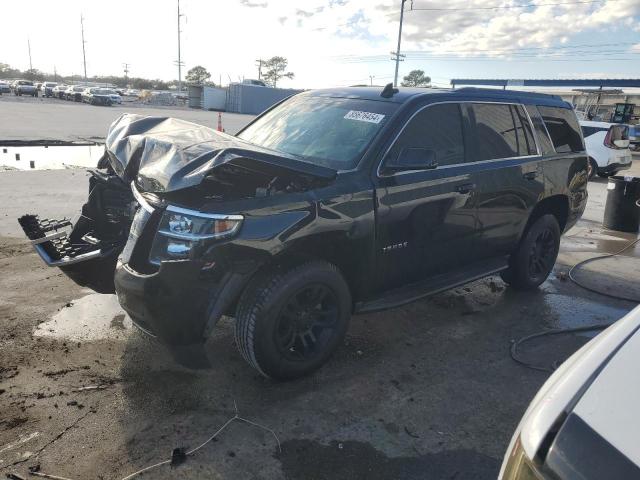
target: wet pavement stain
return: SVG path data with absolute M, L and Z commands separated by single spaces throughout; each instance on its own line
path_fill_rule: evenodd
M 281 452 L 276 453 L 275 457 L 280 460 L 285 478 L 295 480 L 299 479 L 310 480 L 376 480 L 380 479 L 427 480 L 440 480 L 444 479 L 469 480 L 495 479 L 501 463 L 496 459 L 472 450 L 446 450 L 414 457 L 388 457 L 368 443 L 353 441 L 338 442 L 333 440 L 328 446 L 312 440 L 295 439 L 283 442 Z
M 92 341 L 106 339 L 126 339 L 132 327 L 132 322 L 121 308 L 115 295 L 103 295 L 94 293 L 69 302 L 49 320 L 39 325 L 33 333 L 34 337 L 48 337 L 76 341 Z
M 555 328 L 573 328 L 602 323 L 613 323 L 628 313 L 629 309 L 612 306 L 584 298 L 559 294 L 546 294 L 540 308 L 535 311 L 536 315 L 544 314 L 550 321 L 550 327 Z M 588 332 L 580 335 L 591 337 L 595 335 Z

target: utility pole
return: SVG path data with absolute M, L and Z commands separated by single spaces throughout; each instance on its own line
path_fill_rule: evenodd
M 177 62 L 178 70 L 178 91 L 181 92 L 182 90 L 182 76 L 181 71 L 183 64 L 181 60 L 181 22 L 180 18 L 183 16 L 180 12 L 180 0 L 177 0 L 177 24 L 178 46 L 178 58 Z
M 261 80 L 261 74 L 262 66 L 264 62 L 265 61 L 261 59 L 257 59 L 256 62 L 256 66 L 258 66 L 258 80 Z
M 55 64 L 54 67 L 54 82 L 57 82 L 57 70 Z
M 373 86 L 373 80 L 375 77 L 376 76 L 369 75 L 370 81 L 370 86 Z
M 32 62 L 31 51 L 30 44 L 30 40 L 28 37 L 28 48 L 29 60 L 30 70 L 33 70 Z
M 391 52 L 393 57 L 392 60 L 395 60 L 395 65 L 394 86 L 397 87 L 398 82 L 398 78 L 399 62 L 404 60 L 405 55 L 400 55 L 401 48 L 402 28 L 403 24 L 404 8 L 405 2 L 408 0 L 401 0 L 401 7 L 399 29 L 398 37 L 397 52 Z
M 83 59 L 84 71 L 84 75 L 85 83 L 87 80 L 86 59 L 85 44 L 86 42 L 84 36 L 84 26 L 83 22 L 84 20 L 82 14 L 81 15 L 81 27 L 82 43 Z
M 121 64 L 123 65 L 125 81 L 125 86 L 128 87 L 128 76 L 130 64 L 126 63 Z

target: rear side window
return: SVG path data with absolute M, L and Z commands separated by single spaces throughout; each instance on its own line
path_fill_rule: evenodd
M 608 128 L 593 127 L 587 126 L 582 126 L 581 129 L 582 129 L 583 135 L 585 138 L 590 136 L 601 131 L 607 132 Z
M 537 106 L 541 114 L 555 148 L 558 153 L 582 152 L 584 148 L 579 125 L 575 114 L 572 110 L 564 108 L 541 106 Z
M 473 160 L 477 161 L 534 155 L 536 150 L 529 122 L 522 108 L 516 105 L 472 103 L 471 109 L 475 120 L 476 144 Z
M 526 105 L 526 109 L 534 126 L 537 141 L 543 155 L 555 154 L 554 148 L 541 116 L 536 106 L 534 105 Z
M 390 157 L 395 157 L 405 148 L 422 148 L 434 151 L 438 166 L 457 164 L 464 162 L 464 143 L 462 129 L 462 118 L 459 104 L 450 103 L 430 106 L 420 111 L 410 120 L 393 146 L 390 152 Z

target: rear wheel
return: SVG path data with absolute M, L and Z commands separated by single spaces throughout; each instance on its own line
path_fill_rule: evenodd
M 552 215 L 548 214 L 540 217 L 528 228 L 518 248 L 512 255 L 509 261 L 509 268 L 500 274 L 504 281 L 516 289 L 527 290 L 535 289 L 546 280 L 552 270 L 556 260 L 559 249 L 561 231 L 557 219 Z
M 296 378 L 308 374 L 323 365 L 340 344 L 347 330 L 351 312 L 351 296 L 346 282 L 335 266 L 323 261 L 311 261 L 292 268 L 261 275 L 251 282 L 240 299 L 236 316 L 235 337 L 237 345 L 244 359 L 264 376 L 281 380 Z

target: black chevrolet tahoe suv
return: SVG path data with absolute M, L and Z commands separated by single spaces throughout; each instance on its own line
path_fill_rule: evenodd
M 116 291 L 120 303 L 137 326 L 171 346 L 202 345 L 223 315 L 235 317 L 235 340 L 243 358 L 263 375 L 278 379 L 296 378 L 321 366 L 343 340 L 351 315 L 395 307 L 497 272 L 510 286 L 522 289 L 534 289 L 547 278 L 556 260 L 561 234 L 575 224 L 586 207 L 588 162 L 581 131 L 571 106 L 557 97 L 531 93 L 482 89 L 433 90 L 425 89 L 395 89 L 390 85 L 384 88 L 350 88 L 310 91 L 293 96 L 268 110 L 234 136 L 173 118 L 122 115 L 109 129 L 104 156 L 90 178 L 88 200 L 78 221 L 42 219 L 33 214 L 19 220 L 41 257 L 80 284 L 105 293 Z

